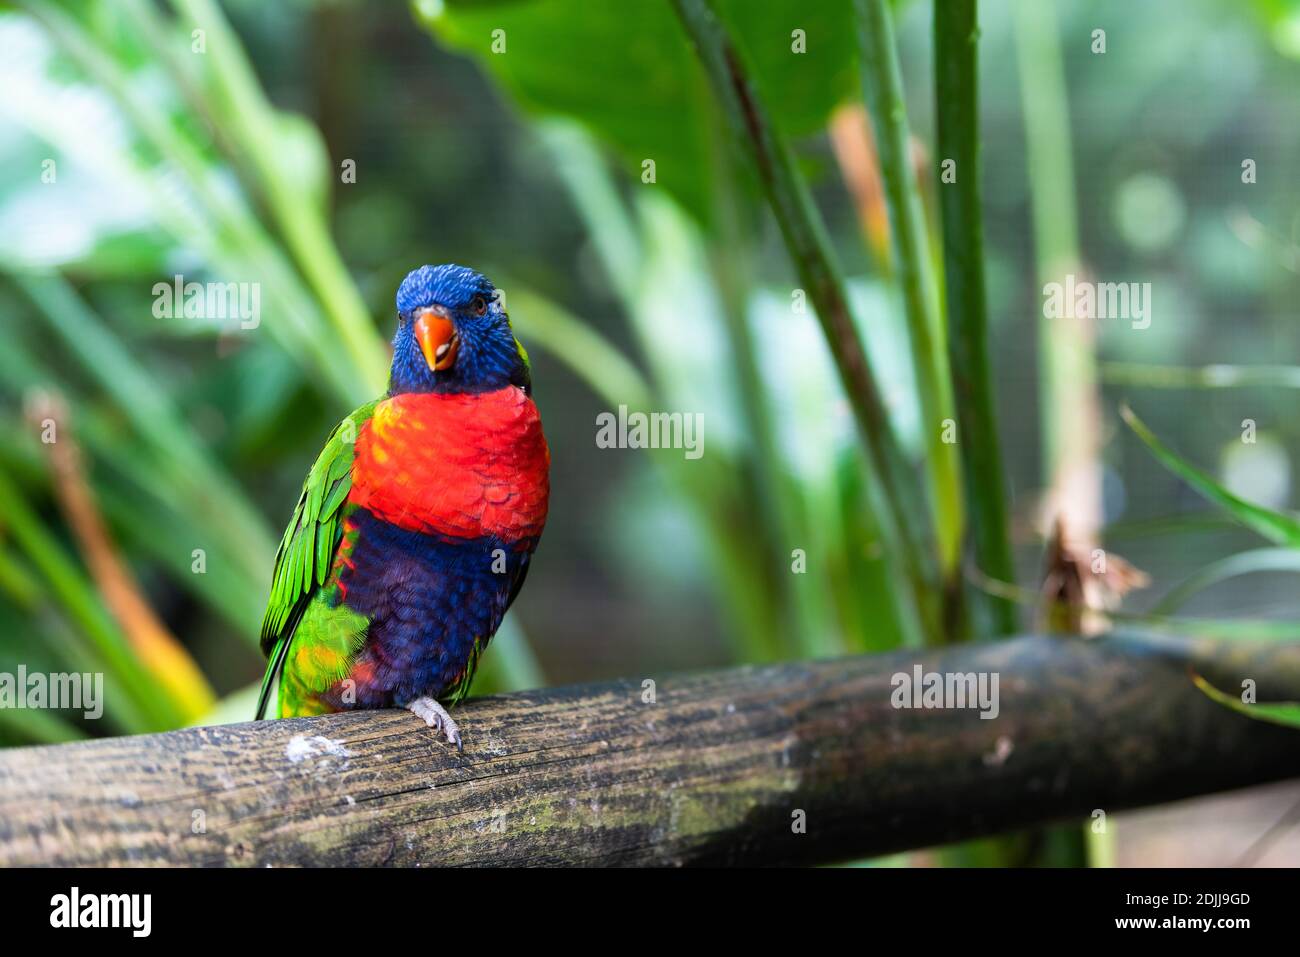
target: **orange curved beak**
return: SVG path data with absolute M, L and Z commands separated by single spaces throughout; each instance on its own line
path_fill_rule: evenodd
M 425 310 L 417 315 L 413 328 L 414 334 L 429 367 L 432 371 L 441 371 L 451 367 L 455 361 L 458 345 L 458 339 L 452 321 L 448 318 L 445 310 L 436 306 Z

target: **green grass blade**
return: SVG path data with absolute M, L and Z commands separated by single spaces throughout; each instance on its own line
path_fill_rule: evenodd
M 1152 610 L 1154 614 L 1166 615 L 1174 612 L 1194 595 L 1210 586 L 1234 577 L 1261 572 L 1300 572 L 1300 551 L 1286 547 L 1270 547 L 1250 550 L 1229 556 L 1207 565 L 1169 592 Z
M 0 712 L 0 742 L 7 744 L 60 744 L 83 739 L 86 735 L 73 724 L 52 711 L 21 708 L 2 708 Z
M 1276 544 L 1300 549 L 1300 522 L 1293 517 L 1246 501 L 1231 492 L 1205 472 L 1184 460 L 1162 443 L 1125 403 L 1120 410 L 1123 419 L 1163 465 L 1190 485 L 1209 501 L 1221 507 L 1240 523 Z
M 89 376 L 98 383 L 136 430 L 158 453 L 157 465 L 168 469 L 167 480 L 188 488 L 192 504 L 204 503 L 220 517 L 220 527 L 247 552 L 257 555 L 273 553 L 274 542 L 267 526 L 227 474 L 196 441 L 167 394 L 92 309 L 59 274 L 38 276 L 14 273 L 12 279 L 38 307 L 38 312 Z
M 1191 677 L 1196 687 L 1214 701 L 1253 719 L 1300 729 L 1300 702 L 1266 703 L 1247 704 L 1236 696 L 1225 693 L 1216 688 L 1200 675 L 1193 673 Z
M 483 654 L 481 668 L 483 676 L 476 685 L 476 693 L 481 694 L 489 687 L 493 693 L 515 691 L 544 687 L 547 683 L 545 675 L 528 641 L 515 613 L 506 616 L 488 648 Z
M 1159 389 L 1194 388 L 1240 388 L 1261 386 L 1300 389 L 1300 366 L 1270 365 L 1249 366 L 1218 364 L 1196 367 L 1159 365 L 1111 361 L 1103 363 L 1100 368 L 1101 377 L 1106 384 Z
M 89 652 L 116 677 L 130 701 L 116 701 L 115 716 L 131 731 L 161 730 L 178 726 L 184 710 L 153 682 L 147 670 L 136 657 L 118 627 L 101 603 L 97 593 L 80 568 L 43 524 L 15 485 L 0 472 L 0 524 L 29 557 L 32 567 L 41 574 L 52 593 L 89 642 Z
M 155 172 L 184 184 L 183 191 L 147 189 L 145 194 L 155 204 L 151 211 L 161 226 L 181 242 L 191 243 L 203 254 L 211 270 L 229 276 L 254 277 L 265 287 L 264 312 L 275 320 L 265 324 L 271 335 L 290 353 L 309 357 L 326 382 L 349 405 L 357 405 L 375 395 L 366 378 L 377 378 L 377 373 L 367 373 L 351 350 L 337 348 L 320 317 L 327 306 L 313 301 L 278 245 L 257 220 L 245 198 L 233 190 L 219 188 L 222 170 L 210 163 L 204 148 L 167 121 L 168 111 L 145 92 L 111 50 L 96 42 L 80 21 L 46 0 L 22 0 L 22 6 L 40 23 L 54 43 L 69 56 L 94 84 L 111 97 L 138 139 L 137 148 L 142 155 L 154 154 L 161 162 Z M 51 126 L 37 113 L 25 116 L 36 134 L 69 153 L 77 148 L 66 129 Z M 117 157 L 112 174 L 148 187 L 150 181 L 140 176 L 142 159 Z
M 347 353 L 368 396 L 381 392 L 388 381 L 388 364 L 383 340 L 374 326 L 363 301 L 334 244 L 320 208 L 306 188 L 306 178 L 291 174 L 281 156 L 280 120 L 267 99 L 239 39 L 217 3 L 207 0 L 173 0 L 172 5 L 187 26 L 201 27 L 208 35 L 209 78 L 215 88 L 211 106 L 220 112 L 223 128 L 237 137 L 239 148 L 258 174 L 260 190 L 299 270 L 315 295 L 316 301 L 334 330 L 333 347 Z
M 1291 641 L 1300 639 L 1300 621 L 1251 619 L 1219 619 L 1164 616 L 1146 612 L 1130 612 L 1112 609 L 1104 612 L 1105 616 L 1112 621 L 1141 626 L 1149 630 L 1186 637 Z M 980 577 L 976 587 L 995 593 L 1026 608 L 1036 608 L 1041 602 L 1041 596 L 1037 591 L 1006 582 Z

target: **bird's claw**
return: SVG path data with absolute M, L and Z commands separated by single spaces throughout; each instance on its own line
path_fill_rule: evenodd
M 464 753 L 463 742 L 457 724 L 442 705 L 433 698 L 426 696 L 413 701 L 405 707 L 424 721 L 427 726 L 445 735 L 448 742 L 455 745 L 459 753 Z

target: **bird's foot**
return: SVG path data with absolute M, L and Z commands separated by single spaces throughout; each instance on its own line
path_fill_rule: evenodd
M 463 744 L 457 724 L 442 705 L 432 697 L 425 696 L 411 702 L 405 707 L 424 721 L 428 727 L 443 733 L 448 741 L 457 747 L 458 752 L 463 753 Z

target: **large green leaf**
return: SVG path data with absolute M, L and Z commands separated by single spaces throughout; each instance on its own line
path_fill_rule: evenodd
M 1184 460 L 1162 443 L 1155 434 L 1125 405 L 1119 409 L 1124 420 L 1164 466 L 1183 479 L 1209 501 L 1221 507 L 1240 523 L 1276 544 L 1300 548 L 1300 522 L 1291 515 L 1271 510 L 1246 501 L 1235 495 L 1205 472 Z
M 624 0 L 618 3 L 592 3 L 587 0 L 525 0 L 497 3 L 415 0 L 412 5 L 417 19 L 447 46 L 475 57 L 528 112 L 575 117 L 611 146 L 639 182 L 645 160 L 655 160 L 656 183 L 669 191 L 702 222 L 709 222 L 713 181 L 718 172 L 715 130 L 723 125 L 714 118 L 703 76 L 676 15 L 667 0 Z M 851 0 L 812 0 L 796 5 L 733 0 L 719 0 L 718 7 L 748 61 L 754 83 L 784 135 L 802 135 L 821 129 L 833 108 L 855 92 L 856 55 Z M 793 52 L 795 30 L 802 30 L 807 52 Z

